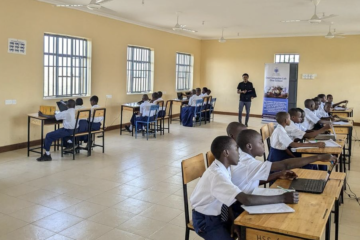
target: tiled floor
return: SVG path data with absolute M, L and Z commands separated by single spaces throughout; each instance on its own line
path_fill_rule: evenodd
M 69 239 L 134 240 L 146 239 L 159 240 L 183 240 L 185 232 L 180 164 L 182 160 L 194 155 L 207 152 L 214 137 L 226 134 L 225 129 L 228 123 L 237 119 L 233 116 L 215 116 L 215 122 L 193 128 L 181 127 L 177 121 L 171 125 L 171 133 L 148 141 L 140 136 L 137 140 L 127 134 L 120 136 L 118 131 L 107 132 L 106 141 L 106 153 L 102 154 L 100 149 L 96 149 L 90 158 L 84 153 L 79 154 L 74 162 L 70 156 L 60 157 L 59 153 L 52 153 L 53 162 L 36 162 L 36 153 L 27 158 L 26 149 L 0 154 L 0 240 L 7 239 L 24 240 L 37 239 L 65 240 Z M 349 240 L 360 240 L 360 206 L 346 195 L 345 204 L 341 206 L 341 214 L 340 239 Z M 353 191 L 360 196 L 360 147 L 358 142 L 354 142 L 352 169 L 348 175 L 348 181 Z M 260 119 L 251 119 L 250 127 L 258 130 L 261 126 Z M 201 239 L 192 232 L 191 239 Z M 195 187 L 194 183 L 189 186 L 189 192 Z

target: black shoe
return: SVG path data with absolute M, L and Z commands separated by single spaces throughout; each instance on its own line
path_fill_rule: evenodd
M 70 151 L 73 150 L 72 142 L 70 146 L 70 144 L 67 146 L 66 147 L 64 150 L 66 151 Z
M 125 124 L 125 129 L 129 132 L 133 132 L 130 130 L 130 126 L 126 125 Z
M 37 161 L 51 161 L 52 159 L 51 155 L 52 154 L 48 155 L 45 153 L 44 155 L 39 158 L 37 158 Z

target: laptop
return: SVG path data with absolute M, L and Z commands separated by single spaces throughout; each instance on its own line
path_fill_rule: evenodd
M 332 134 L 320 134 L 315 137 L 315 140 L 331 140 L 329 139 L 336 141 L 336 133 L 333 126 L 332 127 Z
M 329 179 L 329 177 L 334 167 L 334 164 L 332 164 L 330 168 L 332 168 L 327 171 L 327 176 L 325 180 L 305 179 L 300 179 L 302 178 L 296 179 L 294 179 L 291 184 L 289 189 L 294 189 L 299 192 L 313 193 L 317 194 L 321 194 L 324 190 L 327 183 Z
M 67 105 L 67 101 L 61 101 L 63 100 L 56 102 L 58 107 L 60 111 L 60 112 L 64 111 L 68 109 Z
M 183 93 L 182 92 L 178 92 L 177 95 L 177 99 L 182 100 L 183 100 Z

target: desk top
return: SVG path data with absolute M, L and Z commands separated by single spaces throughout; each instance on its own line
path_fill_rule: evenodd
M 353 107 L 349 107 L 351 108 L 346 108 L 346 110 L 339 110 L 331 109 L 330 112 L 345 112 L 349 113 L 353 111 Z
M 141 104 L 140 104 L 137 102 L 131 102 L 133 103 L 128 103 L 122 104 L 122 106 L 132 108 L 139 108 Z
M 323 153 L 334 154 L 338 155 L 342 153 L 342 150 L 345 144 L 346 135 L 338 134 L 337 133 L 337 138 L 336 142 L 342 147 L 334 147 L 316 148 L 302 148 L 296 149 L 296 152 L 303 153 L 312 153 L 321 154 Z
M 169 101 L 180 102 L 184 103 L 185 101 L 185 103 L 190 101 L 188 100 L 190 99 L 181 99 L 183 100 L 177 99 L 172 99 Z
M 317 240 L 321 239 L 323 233 L 325 229 L 328 218 L 334 204 L 334 199 L 335 198 L 323 195 L 299 193 L 299 204 L 287 204 L 296 211 L 293 213 L 273 214 L 251 215 L 244 211 L 239 217 L 235 219 L 234 224 L 257 229 L 262 230 L 285 234 L 302 238 Z
M 339 125 L 333 124 L 333 126 L 334 128 L 339 127 L 353 127 L 353 121 L 350 121 L 346 124 Z
M 30 116 L 28 117 L 35 118 L 41 120 L 48 120 L 48 119 L 44 117 L 40 117 L 38 114 L 39 113 L 32 113 L 27 115 Z

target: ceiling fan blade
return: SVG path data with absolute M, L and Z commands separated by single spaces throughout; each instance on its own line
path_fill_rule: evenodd
M 336 17 L 339 15 L 332 14 L 328 16 L 319 17 L 319 19 L 322 19 L 320 20 L 331 18 Z
M 345 33 L 334 33 L 335 37 L 337 35 L 343 35 Z
M 287 23 L 302 22 L 306 22 L 310 20 L 283 20 L 280 22 Z
M 343 36 L 338 36 L 336 35 L 333 37 L 337 38 L 341 38 L 342 39 L 343 38 L 347 38 Z
M 86 5 L 82 5 L 70 4 L 59 4 L 55 6 L 58 7 L 82 7 Z
M 194 30 L 185 28 L 182 28 L 180 29 L 184 31 L 196 33 L 198 31 Z
M 96 0 L 96 3 L 100 4 L 112 1 L 113 0 Z
M 180 24 L 181 29 L 182 28 L 185 28 L 187 26 L 185 25 Z
M 91 0 L 89 4 L 89 5 L 92 4 L 97 4 L 97 1 L 95 0 Z
M 102 6 L 101 8 L 96 11 L 98 11 L 102 12 L 106 14 L 108 14 L 115 15 L 115 16 L 119 14 L 119 13 L 115 11 L 108 8 Z

